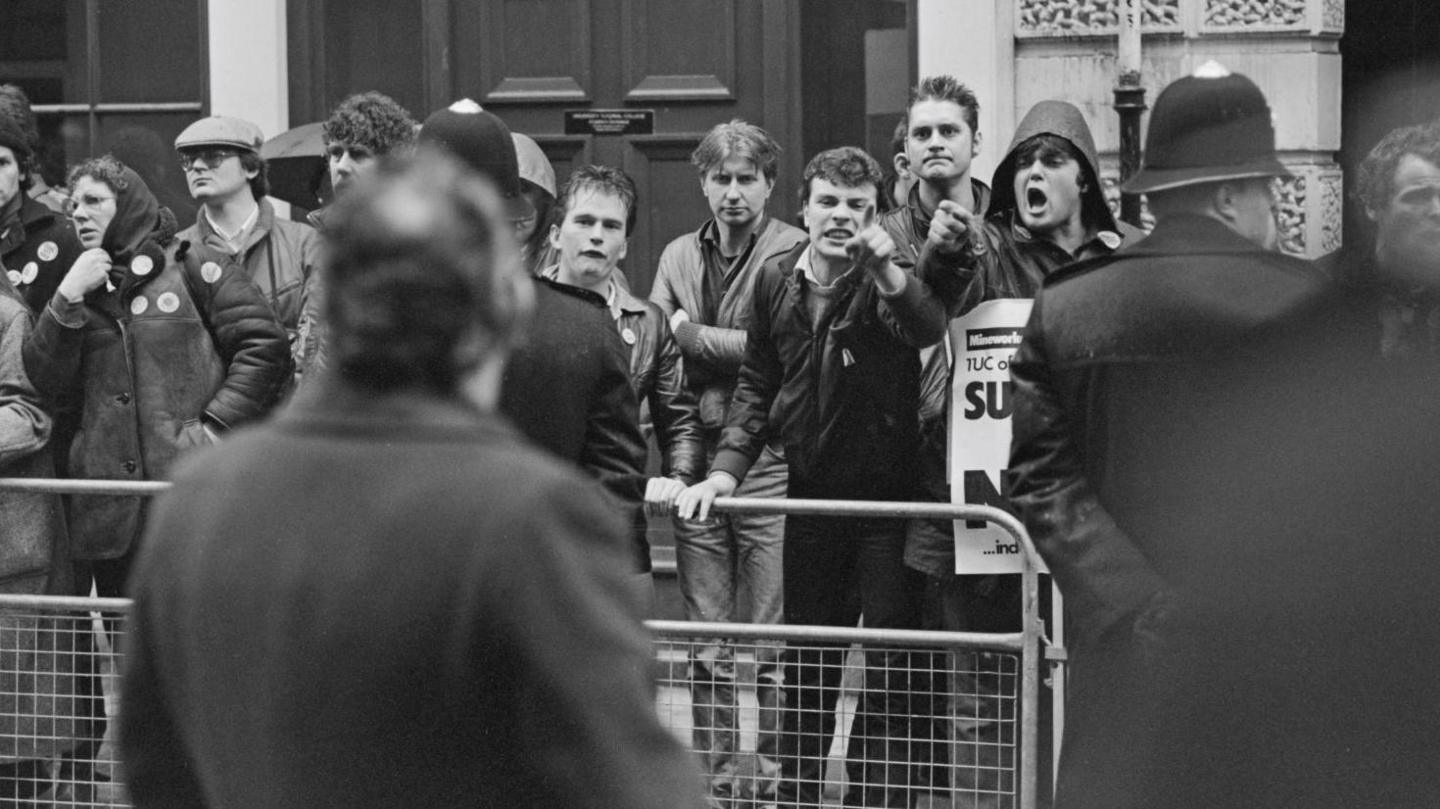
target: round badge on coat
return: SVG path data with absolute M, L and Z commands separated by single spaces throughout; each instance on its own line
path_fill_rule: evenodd
M 21 282 L 21 272 L 14 270 L 9 270 L 7 273 L 7 277 L 12 285 L 19 285 Z
M 51 261 L 57 257 L 59 252 L 57 244 L 52 241 L 46 241 L 40 245 L 37 251 L 37 255 L 40 260 L 47 262 Z
M 154 268 L 154 262 L 149 256 L 141 255 L 134 258 L 130 266 L 131 272 L 138 276 L 147 276 Z
M 139 315 L 143 313 L 147 310 L 149 304 L 148 299 L 143 296 L 139 296 L 132 300 L 131 307 L 131 311 L 133 315 Z
M 173 313 L 178 310 L 180 303 L 177 295 L 172 292 L 165 292 L 158 297 L 157 302 L 157 306 L 160 311 L 166 313 Z
M 21 273 L 21 283 L 28 284 L 33 283 L 36 279 L 38 275 L 38 264 L 32 260 L 24 266 Z
M 637 337 L 634 331 L 627 327 L 621 331 L 621 336 L 625 343 L 629 345 L 633 345 L 636 343 Z
M 208 261 L 201 266 L 201 275 L 204 281 L 211 284 L 216 283 L 220 278 L 222 274 L 222 268 L 216 262 Z

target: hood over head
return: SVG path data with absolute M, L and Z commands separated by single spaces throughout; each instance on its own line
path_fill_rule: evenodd
M 133 169 L 125 165 L 122 169 L 122 177 L 126 185 L 124 189 L 112 189 L 116 194 L 116 212 L 103 236 L 101 247 L 109 254 L 116 265 L 128 264 L 129 260 L 139 249 L 143 242 L 150 238 L 160 224 L 161 219 L 159 202 L 143 180 Z
M 1007 151 L 993 175 L 991 184 L 992 198 L 989 210 L 991 214 L 1014 211 L 1017 207 L 1013 188 L 1014 172 L 1013 159 L 1020 146 L 1037 135 L 1047 134 L 1059 137 L 1070 143 L 1081 156 L 1090 176 L 1091 186 L 1085 195 L 1087 202 L 1099 211 L 1097 225 L 1101 230 L 1118 231 L 1118 225 L 1105 200 L 1101 184 L 1098 155 L 1092 134 L 1081 111 L 1071 103 L 1057 100 L 1044 100 L 1032 106 L 1018 126 Z

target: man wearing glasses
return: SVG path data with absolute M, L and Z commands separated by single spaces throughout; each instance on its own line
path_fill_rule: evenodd
M 289 335 L 293 355 L 298 359 L 297 336 L 302 300 L 317 261 L 319 242 L 314 228 L 278 217 L 269 201 L 265 160 L 258 154 L 264 139 L 260 129 L 251 122 L 234 117 L 212 116 L 193 123 L 178 135 L 175 144 L 190 193 L 200 206 L 195 223 L 177 235 L 226 268 L 238 264 L 266 297 Z

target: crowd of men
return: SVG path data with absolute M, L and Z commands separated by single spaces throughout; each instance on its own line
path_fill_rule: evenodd
M 737 120 L 716 124 L 691 156 L 713 217 L 664 248 L 648 300 L 631 292 L 622 267 L 639 202 L 634 181 L 613 166 L 582 166 L 562 184 L 536 143 L 467 99 L 417 122 L 394 101 L 373 91 L 346 98 L 323 125 L 333 202 L 298 223 L 275 215 L 256 125 L 220 115 L 193 122 L 174 143 L 199 213 L 182 229 L 135 170 L 106 155 L 73 166 L 62 192 L 37 175 L 37 130 L 19 91 L 0 93 L 0 439 L 5 476 L 177 481 L 153 508 L 142 499 L 2 492 L 4 592 L 134 595 L 120 739 L 136 805 L 819 806 L 843 655 L 822 645 L 759 646 L 754 673 L 759 723 L 753 764 L 742 757 L 735 652 L 717 639 L 690 655 L 696 765 L 654 719 L 641 617 L 652 600 L 646 518 L 673 517 L 682 597 L 689 620 L 990 631 L 1019 629 L 1018 577 L 957 575 L 952 522 L 719 513 L 714 500 L 729 496 L 949 502 L 950 322 L 991 300 L 1035 299 L 1013 370 L 1014 443 L 1005 489 L 1066 599 L 1071 695 L 1055 801 L 1059 807 L 1420 805 L 1415 773 L 1435 758 L 1423 668 L 1434 656 L 1423 608 L 1440 448 L 1430 370 L 1440 339 L 1440 124 L 1401 128 L 1373 149 L 1356 184 L 1375 238 L 1316 264 L 1277 252 L 1277 183 L 1285 178 L 1267 100 L 1250 80 L 1211 62 L 1159 94 L 1141 168 L 1125 190 L 1145 194 L 1157 224 L 1149 234 L 1114 218 L 1088 122 L 1072 103 L 1044 100 L 1026 112 L 989 184 L 971 174 L 980 141 L 976 96 L 951 76 L 926 77 L 912 91 L 888 168 L 853 146 L 817 153 L 804 168 L 798 228 L 769 213 L 779 148 L 762 128 Z M 998 801 L 1008 731 L 985 684 L 972 677 L 954 705 L 936 705 L 918 653 L 868 652 L 849 750 L 846 805 L 907 807 L 948 778 Z M 2 748 L 0 800 L 30 797 L 92 755 L 106 718 L 94 671 L 76 671 L 75 722 L 51 744 Z M 648 479 L 644 429 L 653 429 L 662 474 Z M 1380 659 L 1393 645 L 1424 650 L 1401 662 Z

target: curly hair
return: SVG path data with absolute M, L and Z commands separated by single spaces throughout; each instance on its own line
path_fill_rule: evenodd
M 739 119 L 715 125 L 704 137 L 691 155 L 691 162 L 703 176 L 732 156 L 748 159 L 758 167 L 766 178 L 773 183 L 777 175 L 780 147 L 766 131 L 759 127 Z
M 77 181 L 85 177 L 104 183 L 117 193 L 128 189 L 128 183 L 123 174 L 125 166 L 111 154 L 89 158 L 71 167 L 67 174 L 67 189 L 72 193 Z
M 346 379 L 372 390 L 418 388 L 453 393 L 466 373 L 491 352 L 504 349 L 519 337 L 533 305 L 531 285 L 521 268 L 516 244 L 494 187 L 446 155 L 433 153 L 381 160 L 374 173 L 358 181 L 358 192 L 340 196 L 327 223 L 328 252 L 321 270 L 330 355 L 336 368 Z
M 610 166 L 590 165 L 576 170 L 567 180 L 560 191 L 552 222 L 563 222 L 573 201 L 580 192 L 586 190 L 618 197 L 623 201 L 626 207 L 626 235 L 631 234 L 636 218 L 636 204 L 638 193 L 633 180 L 622 170 Z
M 1399 163 L 1405 155 L 1410 154 L 1440 167 L 1440 119 L 1429 123 L 1397 128 L 1388 133 L 1369 153 L 1358 168 L 1354 196 L 1367 210 L 1381 210 L 1387 207 L 1394 192 L 1394 176 Z
M 962 108 L 962 114 L 972 133 L 978 132 L 978 121 L 979 107 L 978 100 L 973 91 L 950 75 L 939 75 L 924 78 L 912 90 L 906 108 L 905 124 L 908 130 L 908 115 L 910 108 L 921 101 L 936 100 L 953 102 Z
M 349 96 L 337 106 L 322 127 L 325 146 L 337 142 L 355 146 L 362 146 L 378 157 L 412 144 L 415 139 L 417 123 L 407 111 L 391 98 L 379 92 L 371 91 Z
M 838 186 L 853 188 L 868 184 L 874 187 L 878 195 L 884 179 L 881 168 L 876 160 L 866 152 L 858 147 L 844 146 L 820 152 L 809 161 L 803 172 L 800 199 L 802 204 L 808 201 L 812 182 L 817 177 Z

